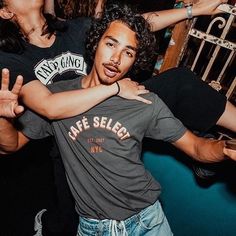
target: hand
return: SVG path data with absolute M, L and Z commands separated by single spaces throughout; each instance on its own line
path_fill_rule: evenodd
M 224 147 L 223 149 L 223 153 L 228 157 L 233 160 L 236 161 L 236 150 L 231 149 Z
M 126 99 L 133 100 L 137 100 L 147 104 L 151 104 L 152 102 L 140 96 L 139 95 L 148 93 L 149 91 L 145 89 L 146 88 L 142 85 L 140 85 L 136 82 L 135 82 L 128 78 L 126 78 L 116 82 L 118 83 L 120 87 L 120 91 L 117 95 Z
M 221 4 L 223 4 L 228 2 L 228 0 L 200 0 L 195 4 L 193 4 L 193 14 L 194 16 L 203 15 L 212 15 L 220 13 L 221 11 L 218 9 L 216 8 Z
M 24 111 L 24 108 L 18 104 L 19 94 L 23 84 L 23 77 L 18 75 L 15 83 L 11 91 L 9 89 L 9 70 L 7 69 L 3 69 L 2 72 L 2 77 L 0 95 L 0 116 L 4 117 L 5 118 L 14 118 L 19 115 Z
M 226 140 L 225 142 L 225 146 L 223 151 L 225 155 L 226 155 L 230 158 L 236 161 L 236 139 L 231 139 L 233 140 Z

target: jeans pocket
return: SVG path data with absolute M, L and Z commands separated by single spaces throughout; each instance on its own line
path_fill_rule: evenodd
M 149 230 L 153 228 L 154 227 L 159 226 L 157 225 L 162 224 L 165 218 L 165 216 L 161 206 L 159 202 L 156 202 L 156 203 L 151 206 L 150 206 L 143 211 L 139 216 L 139 222 L 140 226 L 144 228 L 145 229 Z

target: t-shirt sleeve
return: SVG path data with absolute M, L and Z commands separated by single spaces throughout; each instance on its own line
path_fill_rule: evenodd
M 157 96 L 155 96 L 153 102 L 153 113 L 145 136 L 148 137 L 159 140 L 162 140 L 168 142 L 174 142 L 181 138 L 187 130 L 180 120 L 177 119 L 172 113 L 163 101 Z
M 19 130 L 26 136 L 31 139 L 41 139 L 53 135 L 51 126 L 51 122 L 45 118 L 35 113 L 30 110 L 26 110 L 23 115 L 22 115 L 18 118 L 17 123 Z

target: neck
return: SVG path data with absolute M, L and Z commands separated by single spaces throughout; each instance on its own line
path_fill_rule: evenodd
M 88 75 L 83 77 L 82 82 L 82 88 L 88 88 L 96 86 L 101 84 L 101 83 L 98 77 L 96 72 L 95 71 L 94 66 L 91 71 Z
M 46 21 L 41 11 L 40 13 L 34 13 L 27 15 L 23 17 L 18 17 L 17 21 L 20 26 L 22 34 L 26 37 L 29 42 L 30 43 L 40 47 L 45 47 L 49 46 L 54 42 L 55 38 L 55 37 L 48 38 L 48 35 L 42 35 Z

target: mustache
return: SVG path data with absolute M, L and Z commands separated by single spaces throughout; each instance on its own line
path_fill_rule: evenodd
M 116 63 L 109 62 L 107 63 L 102 63 L 102 65 L 106 67 L 112 71 L 120 73 L 122 71 L 119 69 L 119 65 Z

